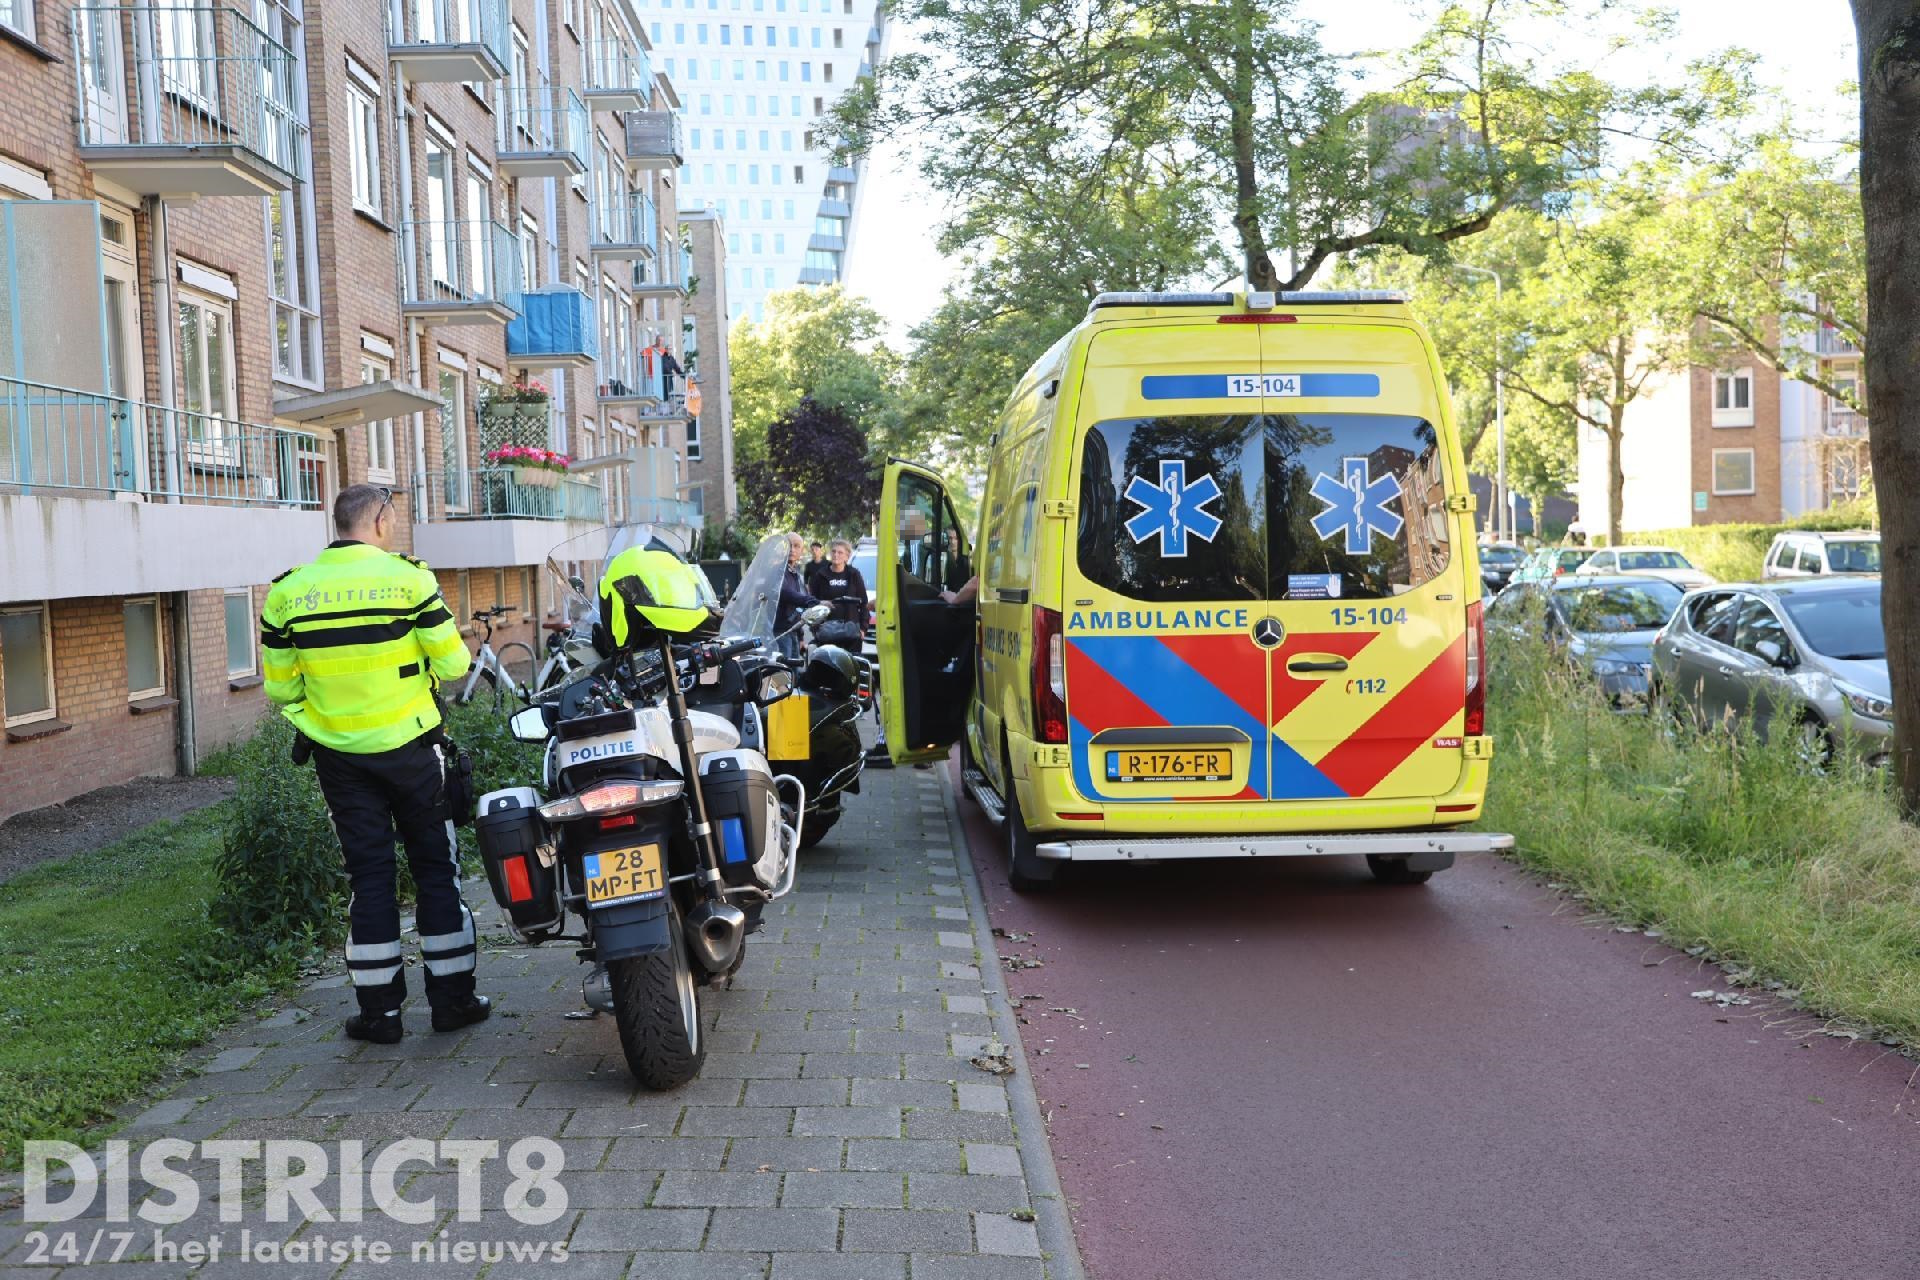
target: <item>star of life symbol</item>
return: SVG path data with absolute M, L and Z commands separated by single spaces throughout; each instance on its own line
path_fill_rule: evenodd
M 1327 507 L 1311 521 L 1315 532 L 1325 541 L 1344 530 L 1346 552 L 1357 556 L 1370 551 L 1372 535 L 1377 532 L 1391 538 L 1397 537 L 1403 523 L 1402 516 L 1387 508 L 1387 503 L 1397 501 L 1401 496 L 1399 484 L 1389 475 L 1374 479 L 1369 477 L 1369 460 L 1365 457 L 1343 457 L 1341 479 L 1321 471 L 1309 491 Z
M 1125 526 L 1136 545 L 1158 535 L 1162 557 L 1184 557 L 1187 553 L 1187 533 L 1210 543 L 1223 525 L 1221 518 L 1203 509 L 1205 505 L 1221 496 L 1221 489 L 1209 472 L 1188 485 L 1185 460 L 1162 460 L 1158 463 L 1160 480 L 1157 486 L 1138 475 L 1133 477 L 1124 495 L 1145 509 L 1128 519 Z

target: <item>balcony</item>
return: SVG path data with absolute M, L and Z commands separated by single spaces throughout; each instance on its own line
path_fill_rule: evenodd
M 647 523 L 697 526 L 702 522 L 696 504 L 678 497 L 680 460 L 676 451 L 660 445 L 641 445 L 626 450 L 574 463 L 574 474 L 601 476 L 609 497 L 608 522 L 615 524 Z
M 578 95 L 562 86 L 508 88 L 502 91 L 501 132 L 495 164 L 501 175 L 518 178 L 574 177 L 586 172 L 590 162 L 591 137 L 588 110 Z
M 647 359 L 645 351 L 637 348 L 623 353 L 611 353 L 600 361 L 596 370 L 596 398 L 602 406 L 611 408 L 632 407 L 644 409 L 664 404 L 667 396 L 661 362 L 656 358 Z
M 488 219 L 472 220 L 412 220 L 403 224 L 400 240 L 405 284 L 402 313 L 435 324 L 506 324 L 518 313 L 523 288 L 519 238 L 509 228 Z
M 600 38 L 586 41 L 586 69 L 585 98 L 595 109 L 616 112 L 644 110 L 650 105 L 653 73 L 646 51 L 618 38 Z
M 686 290 L 683 254 L 678 245 L 669 244 L 651 260 L 635 263 L 631 289 L 636 298 L 684 296 Z
M 427 471 L 416 475 L 413 496 L 413 553 L 440 569 L 465 569 L 541 564 L 555 545 L 578 532 L 578 526 L 602 524 L 607 506 L 598 477 L 545 473 L 558 483 L 527 484 L 514 467 Z
M 499 80 L 507 74 L 511 44 L 509 0 L 388 0 L 388 53 L 391 63 L 415 82 L 451 83 Z
M 541 369 L 593 368 L 599 361 L 600 348 L 595 299 L 574 287 L 557 287 L 522 294 L 519 316 L 510 321 L 507 328 L 507 350 L 510 363 L 524 368 Z
M 597 261 L 645 261 L 654 258 L 658 237 L 658 218 L 654 200 L 644 191 L 634 191 L 624 200 L 606 208 L 596 208 L 591 251 Z
M 1868 435 L 1868 421 L 1866 416 L 1830 400 L 1826 406 L 1825 420 L 1823 424 L 1823 432 L 1827 437 L 1866 439 Z
M 0 581 L 21 598 L 193 589 L 263 581 L 310 554 L 314 539 L 324 539 L 331 441 L 311 432 L 268 426 L 22 379 L 0 377 Z
M 71 21 L 81 157 L 93 172 L 141 195 L 179 198 L 268 195 L 304 178 L 306 126 L 299 119 L 297 89 L 299 66 L 294 54 L 237 8 L 181 5 L 75 7 Z
M 625 153 L 630 167 L 641 170 L 670 170 L 680 168 L 684 158 L 681 124 L 678 112 L 667 110 L 636 110 L 626 116 Z
M 1861 349 L 1856 343 L 1833 327 L 1823 324 L 1816 334 L 1816 353 L 1823 356 L 1842 356 L 1859 354 Z

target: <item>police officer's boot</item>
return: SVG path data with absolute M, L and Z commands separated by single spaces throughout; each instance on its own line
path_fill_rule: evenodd
M 432 1027 L 435 1032 L 450 1032 L 484 1021 L 490 1015 L 491 1003 L 487 997 L 469 994 L 435 1005 L 432 1010 Z
M 400 1011 L 397 1009 L 383 1012 L 362 1011 L 346 1020 L 344 1031 L 348 1038 L 379 1044 L 394 1044 L 400 1041 L 404 1033 Z

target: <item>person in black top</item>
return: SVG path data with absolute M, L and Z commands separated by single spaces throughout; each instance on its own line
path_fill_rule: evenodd
M 825 544 L 819 541 L 814 541 L 809 544 L 809 558 L 803 567 L 802 576 L 807 589 L 816 595 L 820 594 L 815 586 L 816 579 L 828 566 L 828 561 Z
M 804 539 L 797 532 L 788 534 L 789 560 L 782 579 L 774 626 L 777 650 L 788 658 L 798 658 L 800 650 L 800 637 L 796 631 L 788 634 L 802 612 L 818 602 L 803 580 L 802 571 L 805 564 L 807 548 Z
M 958 593 L 974 574 L 969 558 L 963 553 L 959 532 L 950 528 L 945 532 L 946 552 L 943 579 L 944 590 L 948 593 Z
M 852 623 L 864 631 L 869 615 L 867 587 L 859 570 L 850 563 L 852 544 L 844 539 L 835 539 L 831 544 L 831 555 L 826 567 L 816 573 L 812 581 L 813 595 L 833 607 L 833 620 Z

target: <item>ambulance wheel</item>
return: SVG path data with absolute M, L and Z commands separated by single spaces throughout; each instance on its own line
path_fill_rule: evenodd
M 1009 768 L 1007 775 L 1009 783 L 1002 829 L 1007 850 L 1009 884 L 1016 893 L 1032 894 L 1045 892 L 1052 888 L 1058 876 L 1059 865 L 1053 861 L 1041 858 L 1036 853 L 1037 841 L 1026 825 L 1020 811 L 1016 788 L 1011 783 L 1012 776 Z
M 1418 885 L 1426 883 L 1434 872 L 1425 870 L 1417 871 L 1409 869 L 1406 858 L 1368 854 L 1367 859 L 1368 866 L 1375 879 L 1384 884 L 1395 885 Z
M 688 956 L 678 906 L 669 903 L 667 921 L 669 944 L 667 950 L 610 961 L 608 971 L 616 1022 L 623 1053 L 632 1075 L 645 1089 L 656 1091 L 672 1090 L 690 1081 L 698 1074 L 706 1054 L 697 982 Z

